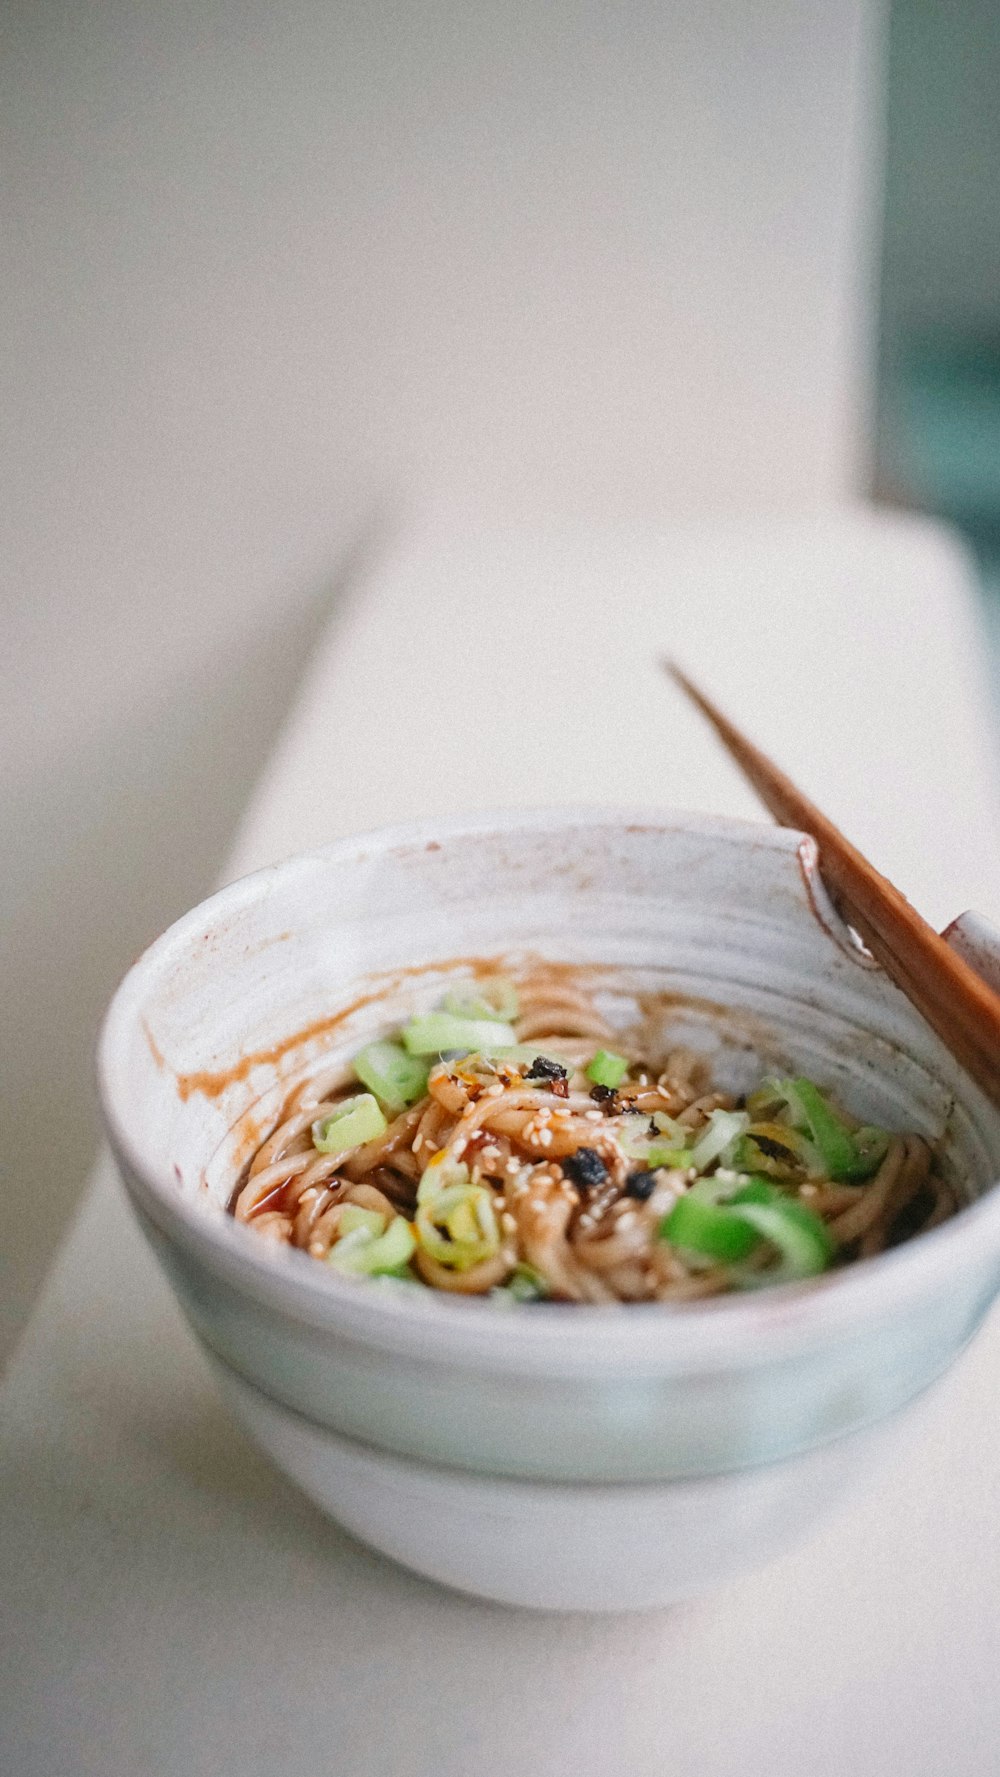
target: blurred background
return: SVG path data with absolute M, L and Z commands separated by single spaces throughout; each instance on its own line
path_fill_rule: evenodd
M 945 8 L 929 0 L 894 0 L 890 11 L 885 89 L 886 111 L 884 194 L 880 250 L 877 465 L 876 497 L 937 512 L 955 523 L 976 553 L 984 592 L 982 612 L 992 643 L 994 664 L 1000 657 L 1000 38 L 1000 8 L 991 0 L 964 0 Z
M 152 935 L 210 887 L 318 635 L 339 602 L 354 596 L 417 514 L 660 527 L 680 521 L 817 510 L 870 499 L 942 513 L 963 529 L 982 568 L 984 622 L 1000 608 L 1000 14 L 993 2 L 732 0 L 517 3 L 246 1 L 9 0 L 3 11 L 3 630 L 0 767 L 5 866 L 0 883 L 0 1013 L 3 1023 L 0 1356 L 23 1321 L 97 1145 L 90 1058 L 96 1021 L 119 975 Z

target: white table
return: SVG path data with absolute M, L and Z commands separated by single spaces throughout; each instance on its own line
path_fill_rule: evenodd
M 805 1547 L 723 1592 L 663 1615 L 612 1619 L 532 1617 L 453 1596 L 390 1566 L 350 1541 L 272 1474 L 221 1412 L 202 1361 L 129 1217 L 106 1164 L 101 1165 L 3 1389 L 2 1614 L 6 1618 L 0 1769 L 14 1777 L 316 1777 L 461 1777 L 573 1772 L 575 1777 L 746 1776 L 985 1777 L 1000 1764 L 1000 1541 L 995 1530 L 1000 1483 L 1000 1317 L 996 1317 L 932 1400 L 913 1456 Z M 703 729 L 649 664 L 657 649 L 676 648 L 939 924 L 970 903 L 996 916 L 1000 883 L 986 706 L 962 556 L 931 526 L 858 513 L 782 526 L 638 536 L 424 539 L 398 552 L 331 627 L 242 830 L 231 873 L 355 826 L 447 807 L 569 799 L 754 812 L 746 793 Z

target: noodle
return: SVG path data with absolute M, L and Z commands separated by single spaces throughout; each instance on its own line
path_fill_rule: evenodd
M 703 1057 L 681 1046 L 650 1059 L 608 1024 L 584 989 L 542 965 L 503 989 L 518 1011 L 509 1019 L 480 997 L 474 1004 L 475 1031 L 506 1032 L 495 1051 L 448 1049 L 423 1065 L 397 1045 L 375 1044 L 418 1080 L 408 1103 L 384 1085 L 385 1113 L 342 1065 L 299 1086 L 246 1169 L 229 1206 L 234 1217 L 273 1242 L 291 1245 L 342 1270 L 399 1276 L 451 1294 L 497 1294 L 574 1303 L 685 1302 L 866 1259 L 954 1213 L 958 1201 L 921 1136 L 867 1130 L 808 1081 L 767 1082 L 744 1102 L 713 1088 Z M 338 1146 L 324 1134 L 364 1102 L 367 1120 L 354 1142 Z M 462 1005 L 443 1024 L 462 1030 Z

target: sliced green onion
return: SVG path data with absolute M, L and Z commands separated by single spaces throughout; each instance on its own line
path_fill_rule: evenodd
M 693 1164 L 693 1155 L 691 1149 L 671 1147 L 665 1144 L 652 1142 L 645 1155 L 648 1167 L 652 1170 L 663 1168 L 674 1170 L 688 1170 Z
M 744 1172 L 760 1174 L 786 1182 L 797 1181 L 802 1175 L 821 1176 L 824 1172 L 824 1164 L 817 1150 L 801 1132 L 782 1122 L 754 1123 L 734 1145 L 727 1156 L 735 1168 Z
M 627 1158 L 641 1162 L 645 1161 L 652 1144 L 647 1119 L 637 1116 L 628 1119 L 618 1138 L 620 1147 Z
M 485 1019 L 509 1023 L 518 1016 L 519 1002 L 516 988 L 510 980 L 500 977 L 490 977 L 480 981 L 466 993 L 455 990 L 448 993 L 443 1000 L 443 1011 L 461 1018 L 479 1020 Z
M 745 1106 L 753 1122 L 770 1121 L 787 1104 L 782 1082 L 772 1078 L 763 1080 L 757 1088 L 746 1097 Z
M 662 1113 L 655 1113 L 651 1118 L 644 1113 L 627 1116 L 617 1138 L 623 1153 L 630 1159 L 640 1163 L 647 1161 L 651 1150 L 655 1148 L 663 1152 L 686 1151 L 692 1132 Z M 658 1164 L 667 1164 L 661 1160 Z
M 587 1077 L 596 1084 L 611 1089 L 618 1088 L 628 1071 L 629 1064 L 626 1058 L 601 1048 L 594 1056 L 586 1070 Z
M 688 1194 L 704 1202 L 712 1204 L 728 1204 L 742 1201 L 767 1203 L 784 1200 L 784 1192 L 769 1179 L 727 1169 L 719 1168 L 714 1174 L 696 1179 L 689 1188 Z
M 873 1175 L 878 1169 L 885 1157 L 888 1150 L 891 1138 L 886 1130 L 873 1126 L 863 1126 L 853 1132 L 853 1139 L 859 1158 L 859 1164 L 865 1168 L 865 1172 L 857 1175 L 860 1181 Z
M 688 1127 L 661 1111 L 653 1112 L 650 1120 L 661 1134 L 667 1136 L 674 1147 L 685 1147 L 690 1140 L 692 1132 Z
M 424 1169 L 419 1182 L 416 1199 L 418 1205 L 429 1203 L 445 1191 L 458 1187 L 466 1187 L 470 1182 L 469 1170 L 465 1164 L 450 1157 L 445 1150 L 441 1148 Z
M 778 1202 L 769 1203 L 745 1201 L 731 1206 L 726 1213 L 741 1221 L 776 1247 L 780 1256 L 780 1265 L 762 1271 L 748 1270 L 737 1279 L 743 1287 L 751 1288 L 802 1279 L 823 1272 L 829 1265 L 835 1251 L 833 1239 L 821 1218 L 797 1199 L 785 1198 Z
M 701 1173 L 745 1133 L 749 1126 L 750 1119 L 746 1112 L 717 1109 L 710 1113 L 706 1127 L 693 1144 L 691 1164 Z
M 737 1264 L 750 1255 L 762 1237 L 778 1250 L 780 1263 L 765 1270 L 747 1268 L 735 1280 L 747 1288 L 805 1278 L 825 1270 L 833 1257 L 834 1242 L 823 1220 L 799 1200 L 787 1197 L 766 1178 L 751 1178 L 740 1182 L 732 1174 L 718 1175 L 697 1182 L 681 1197 L 660 1225 L 660 1235 L 677 1246 L 724 1263 Z
M 519 1263 L 505 1284 L 498 1287 L 494 1294 L 508 1297 L 519 1302 L 531 1302 L 545 1299 L 549 1293 L 546 1281 L 542 1274 L 526 1263 Z
M 771 1181 L 765 1178 L 751 1176 L 745 1180 L 727 1201 L 735 1205 L 749 1204 L 771 1204 L 789 1201 L 785 1194 Z
M 343 1271 L 356 1270 L 357 1266 L 355 1262 L 356 1256 L 365 1248 L 371 1245 L 374 1237 L 368 1230 L 358 1227 L 341 1236 L 330 1250 L 327 1262 Z
M 419 1192 L 415 1226 L 419 1244 L 438 1263 L 459 1270 L 466 1270 L 499 1252 L 501 1235 L 494 1209 L 492 1192 L 486 1187 L 469 1183 L 450 1186 L 420 1201 Z
M 375 1097 L 368 1092 L 344 1100 L 329 1115 L 314 1122 L 312 1126 L 313 1144 L 318 1151 L 332 1156 L 372 1141 L 385 1132 L 387 1123 Z
M 498 1047 L 513 1046 L 516 1042 L 516 1035 L 511 1025 L 495 1019 L 475 1019 L 444 1012 L 433 1012 L 411 1019 L 402 1032 L 402 1042 L 410 1055 L 430 1055 L 454 1051 L 465 1053 L 476 1051 L 488 1054 Z
M 758 1235 L 746 1220 L 727 1207 L 716 1206 L 686 1192 L 675 1204 L 660 1226 L 660 1234 L 672 1244 L 726 1263 L 731 1263 L 746 1258 L 758 1243 Z
M 728 1169 L 718 1168 L 714 1174 L 696 1179 L 690 1186 L 688 1194 L 703 1202 L 714 1204 L 730 1201 L 737 1191 L 748 1183 L 748 1175 Z
M 363 1229 L 373 1236 L 380 1236 L 385 1228 L 386 1218 L 381 1212 L 349 1203 L 344 1209 L 338 1224 L 338 1232 L 340 1239 L 358 1229 Z
M 416 1240 L 412 1226 L 403 1216 L 395 1215 L 384 1233 L 374 1235 L 359 1225 L 336 1242 L 329 1256 L 329 1263 L 336 1269 L 357 1274 L 374 1275 L 399 1274 L 408 1263 L 416 1248 Z M 340 1226 L 346 1221 L 346 1212 Z
M 817 1150 L 826 1175 L 835 1180 L 858 1181 L 868 1177 L 874 1168 L 861 1155 L 852 1135 L 833 1110 L 818 1087 L 805 1077 L 781 1082 L 794 1124 L 808 1133 Z
M 422 1059 L 408 1053 L 400 1044 L 386 1040 L 372 1042 L 356 1055 L 352 1064 L 356 1075 L 392 1116 L 398 1115 L 425 1094 L 429 1067 Z

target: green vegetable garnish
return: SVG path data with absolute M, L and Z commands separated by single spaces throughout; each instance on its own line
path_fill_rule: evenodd
M 805 1176 L 817 1176 L 823 1173 L 823 1163 L 816 1149 L 800 1131 L 782 1121 L 753 1123 L 747 1132 L 733 1144 L 727 1156 L 733 1167 L 742 1171 L 758 1173 L 784 1182 L 796 1182 Z
M 492 1193 L 487 1187 L 471 1184 L 465 1164 L 448 1161 L 428 1166 L 422 1175 L 417 1195 L 416 1232 L 420 1246 L 438 1263 L 460 1270 L 467 1270 L 500 1250 L 500 1231 L 494 1210 Z
M 402 1042 L 410 1055 L 431 1055 L 454 1051 L 463 1053 L 478 1052 L 489 1054 L 500 1048 L 515 1046 L 516 1037 L 512 1026 L 497 1019 L 474 1019 L 441 1011 L 412 1018 L 402 1031 Z
M 675 1163 L 664 1159 L 653 1161 L 649 1158 L 652 1151 L 672 1154 L 682 1152 L 687 1155 L 691 1131 L 662 1112 L 656 1112 L 649 1118 L 638 1115 L 629 1118 L 625 1128 L 619 1138 L 622 1149 L 628 1158 L 654 1165 L 666 1165 Z M 685 1160 L 677 1164 L 688 1165 L 691 1161 Z M 650 1124 L 657 1132 L 651 1133 Z
M 617 1088 L 627 1074 L 629 1064 L 626 1059 L 612 1052 L 601 1049 L 594 1056 L 586 1070 L 587 1077 L 596 1084 L 611 1089 Z
M 403 1216 L 395 1215 L 384 1233 L 376 1233 L 358 1223 L 333 1245 L 328 1262 L 336 1269 L 352 1273 L 370 1275 L 396 1275 L 401 1273 L 417 1248 L 413 1228 Z M 340 1224 L 343 1230 L 353 1206 L 349 1206 Z M 358 1214 L 373 1214 L 377 1213 L 358 1210 Z
M 368 1092 L 343 1100 L 330 1115 L 315 1121 L 312 1126 L 313 1144 L 318 1151 L 330 1155 L 337 1155 L 374 1140 L 385 1132 L 387 1123 L 375 1097 Z
M 746 1112 L 717 1109 L 710 1113 L 706 1126 L 692 1145 L 691 1162 L 699 1172 L 704 1170 L 742 1136 L 749 1126 L 749 1118 Z
M 728 1213 L 738 1217 L 777 1248 L 782 1260 L 778 1267 L 759 1272 L 747 1271 L 738 1279 L 744 1288 L 794 1281 L 820 1273 L 828 1267 L 835 1251 L 833 1239 L 821 1218 L 797 1199 L 784 1197 L 770 1204 L 753 1201 L 734 1202 Z
M 728 1204 L 734 1201 L 769 1202 L 781 1200 L 783 1194 L 770 1180 L 729 1169 L 720 1168 L 712 1175 L 696 1179 L 690 1186 L 687 1194 L 703 1202 L 711 1204 Z
M 349 1203 L 344 1209 L 338 1224 L 338 1234 L 340 1238 L 361 1229 L 374 1236 L 380 1235 L 384 1232 L 386 1217 L 380 1212 Z
M 816 1149 L 827 1176 L 836 1181 L 860 1182 L 870 1176 L 879 1163 L 872 1158 L 872 1147 L 869 1143 L 867 1153 L 863 1153 L 855 1138 L 837 1116 L 818 1087 L 805 1077 L 777 1083 L 785 1097 L 793 1124 L 807 1133 Z M 880 1131 L 868 1131 L 869 1136 L 882 1135 Z
M 688 1170 L 693 1164 L 693 1156 L 690 1149 L 674 1147 L 652 1141 L 644 1157 L 650 1170 L 665 1168 L 673 1170 Z
M 418 1205 L 429 1203 L 446 1190 L 459 1186 L 467 1186 L 470 1181 L 469 1169 L 463 1162 L 454 1160 L 443 1149 L 439 1151 L 424 1169 L 418 1184 L 416 1199 Z
M 519 1302 L 531 1302 L 545 1299 L 549 1293 L 547 1284 L 542 1274 L 526 1263 L 519 1263 L 505 1284 L 499 1286 L 494 1293 L 512 1298 Z
M 723 1262 L 733 1262 L 745 1258 L 759 1242 L 755 1230 L 727 1207 L 716 1206 L 686 1192 L 675 1204 L 660 1226 L 660 1234 L 673 1244 Z
M 879 1127 L 871 1126 L 863 1126 L 854 1131 L 852 1136 L 859 1158 L 859 1162 L 866 1170 L 860 1177 L 860 1182 L 874 1174 L 878 1169 L 885 1157 L 888 1150 L 891 1138 L 888 1131 Z
M 766 1078 L 757 1088 L 746 1097 L 745 1105 L 753 1123 L 771 1121 L 782 1109 L 786 1102 L 781 1082 Z
M 739 1185 L 738 1189 L 731 1193 L 727 1201 L 737 1205 L 744 1204 L 772 1204 L 788 1201 L 786 1194 L 767 1178 L 751 1176 Z
M 502 977 L 492 977 L 481 980 L 464 993 L 457 990 L 449 992 L 443 1000 L 443 1011 L 458 1017 L 477 1020 L 485 1019 L 509 1023 L 518 1016 L 519 1004 L 517 990 L 512 982 Z
M 370 1043 L 355 1057 L 352 1065 L 357 1076 L 392 1116 L 398 1115 L 410 1105 L 420 1099 L 426 1092 L 429 1065 L 416 1056 L 408 1054 L 400 1044 L 386 1040 Z
M 747 1258 L 763 1238 L 778 1250 L 781 1264 L 764 1270 L 748 1269 L 736 1279 L 744 1287 L 792 1281 L 819 1273 L 828 1267 L 834 1252 L 834 1242 L 823 1220 L 798 1200 L 788 1197 L 767 1179 L 753 1178 L 740 1182 L 738 1175 L 728 1174 L 721 1181 L 718 1174 L 711 1179 L 698 1181 L 676 1204 L 660 1225 L 660 1235 L 675 1245 L 727 1264 Z

